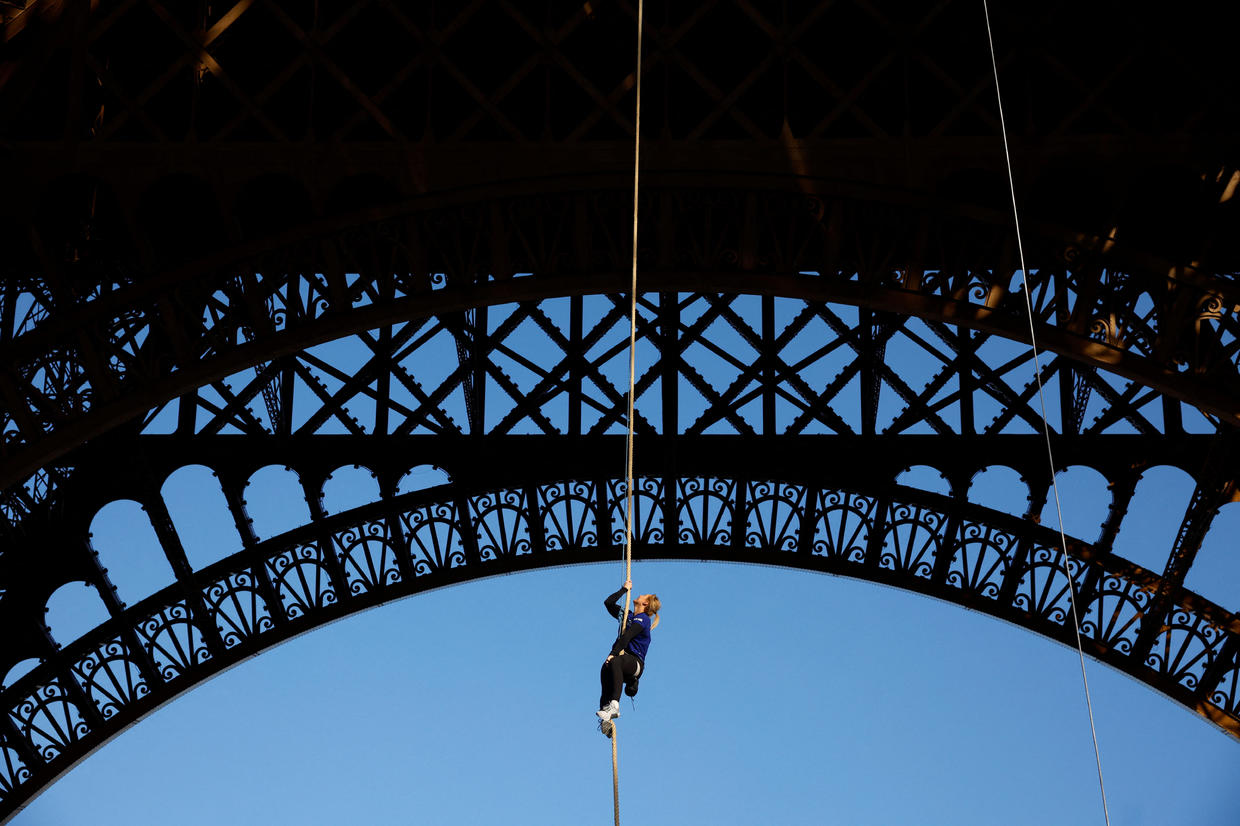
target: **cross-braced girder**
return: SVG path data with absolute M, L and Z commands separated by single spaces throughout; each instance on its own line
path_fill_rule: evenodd
M 326 229 L 315 224 L 235 263 L 204 264 L 156 279 L 128 283 L 100 280 L 87 295 L 59 304 L 34 281 L 13 281 L 5 298 L 12 319 L 0 387 L 13 404 L 6 411 L 3 480 L 9 486 L 82 441 L 179 397 L 192 407 L 195 389 L 256 368 L 249 383 L 222 395 L 212 423 L 278 431 L 293 426 L 285 413 L 266 423 L 293 375 L 314 386 L 302 352 L 346 334 L 357 335 L 375 358 L 347 383 L 353 394 L 380 395 L 367 381 L 392 372 L 389 362 L 417 346 L 430 318 L 455 339 L 460 354 L 472 353 L 446 388 L 465 387 L 467 406 L 489 380 L 514 400 L 513 419 L 479 425 L 479 418 L 450 421 L 433 394 L 404 406 L 400 427 L 503 432 L 527 416 L 544 432 L 556 429 L 537 409 L 543 395 L 557 396 L 565 379 L 595 381 L 603 396 L 587 401 L 611 423 L 620 414 L 614 382 L 599 380 L 597 354 L 577 353 L 604 337 L 622 302 L 614 298 L 575 343 L 566 319 L 550 319 L 538 302 L 622 292 L 626 254 L 613 229 L 624 206 L 620 193 L 564 194 L 392 210 L 388 217 Z M 766 420 L 752 432 L 799 432 L 815 419 L 832 431 L 849 430 L 829 408 L 837 388 L 797 386 L 797 368 L 780 351 L 809 324 L 854 356 L 871 389 L 886 381 L 908 406 L 908 415 L 884 426 L 898 431 L 925 421 L 938 431 L 984 432 L 991 422 L 945 424 L 930 405 L 938 391 L 901 386 L 878 356 L 893 336 L 914 335 L 938 340 L 916 344 L 952 364 L 941 376 L 978 376 L 967 385 L 991 396 L 1004 408 L 996 423 L 1036 423 L 1031 384 L 1004 378 L 1021 360 L 988 366 L 976 350 L 988 341 L 1028 339 L 1021 278 L 1010 270 L 978 267 L 1011 254 L 1006 229 L 914 206 L 881 208 L 894 227 L 928 225 L 935 234 L 970 233 L 968 257 L 913 255 L 905 237 L 874 225 L 866 201 L 812 197 L 775 190 L 721 191 L 652 190 L 645 194 L 648 249 L 642 251 L 643 289 L 664 296 L 644 299 L 640 333 L 676 371 L 681 351 L 717 320 L 732 327 L 755 353 L 733 386 L 718 394 L 689 371 L 690 380 L 713 404 L 700 425 L 726 420 L 736 432 L 750 432 L 734 409 L 749 401 L 741 390 L 765 381 L 768 403 L 780 384 L 793 384 L 801 416 L 788 426 Z M 1236 423 L 1236 290 L 1231 281 L 1186 270 L 1172 278 L 1108 269 L 1108 253 L 1086 254 L 1046 241 L 1030 246 L 1038 269 L 1028 275 L 1040 343 L 1058 357 L 1044 371 L 1074 392 L 1061 428 L 1086 430 L 1122 422 L 1148 434 L 1180 429 L 1185 402 L 1216 421 Z M 518 388 L 494 366 L 494 355 L 518 358 L 504 341 L 521 324 L 538 326 L 563 357 L 534 388 Z M 799 299 L 806 306 L 791 324 L 737 314 L 738 293 Z M 471 308 L 517 303 L 504 324 L 480 331 L 470 319 Z M 821 307 L 829 300 L 879 312 L 865 325 Z M 877 396 L 870 392 L 861 431 L 876 432 Z M 260 392 L 269 416 L 251 416 L 243 408 Z M 1083 420 L 1092 397 L 1104 407 L 1097 421 Z M 354 432 L 375 431 L 328 409 Z M 930 329 L 911 333 L 906 318 L 924 318 Z M 1100 378 L 1099 369 L 1126 379 L 1120 388 Z M 694 296 L 705 296 L 705 313 L 689 308 Z M 391 417 L 391 397 L 373 399 Z M 665 433 L 688 424 L 663 422 Z
M 632 83 L 636 6 L 631 2 L 471 3 L 448 9 L 371 0 L 338 0 L 305 7 L 265 0 L 192 7 L 159 0 L 83 4 L 46 0 L 5 6 L 0 42 L 19 50 L 22 87 L 2 113 L 23 115 L 8 130 L 20 138 L 87 134 L 99 140 L 170 141 L 189 133 L 198 142 L 250 140 L 289 142 L 314 132 L 334 142 L 372 140 L 537 140 L 548 136 L 567 141 L 620 137 L 633 133 Z M 869 139 L 994 134 L 998 129 L 982 19 L 975 5 L 958 0 L 929 4 L 834 2 L 652 2 L 648 7 L 647 116 L 657 132 L 688 140 L 777 138 L 783 128 L 799 136 L 840 135 Z M 1020 112 L 1020 131 L 1042 136 L 1096 132 L 1132 134 L 1149 128 L 1149 109 L 1168 113 L 1162 132 L 1211 132 L 1235 107 L 1219 94 L 1225 59 L 1226 34 L 1206 27 L 1208 4 L 1185 4 L 1174 17 L 1143 6 L 1114 2 L 1079 7 L 1056 2 L 993 9 L 1002 70 L 1029 75 L 1037 108 Z M 38 72 L 59 51 L 78 50 L 77 74 Z M 63 89 L 82 83 L 77 100 L 64 100 Z M 127 42 L 146 42 L 143 54 L 125 52 Z M 1156 52 L 1142 35 L 1160 34 Z

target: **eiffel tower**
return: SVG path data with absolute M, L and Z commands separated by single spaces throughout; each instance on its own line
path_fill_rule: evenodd
M 320 624 L 403 596 L 499 573 L 614 559 L 623 537 L 623 447 L 633 172 L 636 5 L 630 0 L 428 2 L 241 0 L 3 0 L 0 4 L 0 628 L 0 819 L 137 719 L 223 669 Z M 979 3 L 860 0 L 648 0 L 645 7 L 638 315 L 636 556 L 756 562 L 854 577 L 940 598 L 1076 646 L 1068 601 L 1076 595 L 1084 651 L 1240 737 L 1240 617 L 1184 585 L 1219 508 L 1237 499 L 1240 123 L 1232 38 L 1203 1 L 1160 10 L 1123 2 L 1002 4 L 991 10 L 1022 235 L 1018 245 L 984 17 Z M 1190 474 L 1196 489 L 1159 567 L 1144 567 L 1114 551 L 1144 472 L 1165 464 Z M 1084 465 L 1104 477 L 1112 497 L 1096 536 L 1067 536 L 1039 519 L 1052 494 L 1029 332 L 1035 331 L 1058 469 Z M 162 489 L 171 474 L 199 464 L 213 470 L 238 540 L 207 565 L 191 559 Z M 162 552 L 159 586 L 130 592 L 89 536 L 95 514 L 117 501 L 137 503 Z M 286 467 L 305 523 L 269 536 L 254 530 L 256 474 Z M 1028 509 L 1005 514 L 972 498 L 969 481 L 992 466 L 1014 469 L 1028 486 Z M 83 583 L 102 613 L 97 627 L 68 637 L 44 623 L 50 599 Z M 375 477 L 370 499 L 337 513 L 324 506 L 325 484 L 352 465 Z M 947 482 L 937 491 L 904 471 L 933 467 Z

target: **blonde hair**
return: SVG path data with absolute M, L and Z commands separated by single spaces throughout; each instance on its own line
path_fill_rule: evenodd
M 661 602 L 656 594 L 650 594 L 648 600 L 645 613 L 652 617 L 652 628 L 658 627 L 659 622 L 658 614 L 661 608 Z

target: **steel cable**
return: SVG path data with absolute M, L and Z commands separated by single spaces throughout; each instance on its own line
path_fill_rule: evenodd
M 1021 271 L 1024 282 L 1024 294 L 1042 425 L 1058 522 L 1061 556 L 1070 599 L 1071 613 L 1092 739 L 1105 823 L 1110 826 L 1110 821 L 1091 697 L 1086 670 L 1073 577 L 1069 568 L 1060 497 L 1057 484 L 1054 456 L 1047 416 L 1034 322 L 1028 271 L 1025 264 L 1010 151 L 1003 109 L 997 62 L 987 0 L 982 0 L 998 105 L 998 109 Z

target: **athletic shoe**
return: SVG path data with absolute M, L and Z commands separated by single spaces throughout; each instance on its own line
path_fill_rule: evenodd
M 600 720 L 608 720 L 618 718 L 620 714 L 618 701 L 613 700 L 605 707 L 596 713 Z
M 600 718 L 598 726 L 599 731 L 604 734 L 604 736 L 610 739 L 613 735 L 614 731 L 614 725 L 610 719 L 606 719 Z M 603 714 L 605 712 L 600 711 L 599 714 Z

